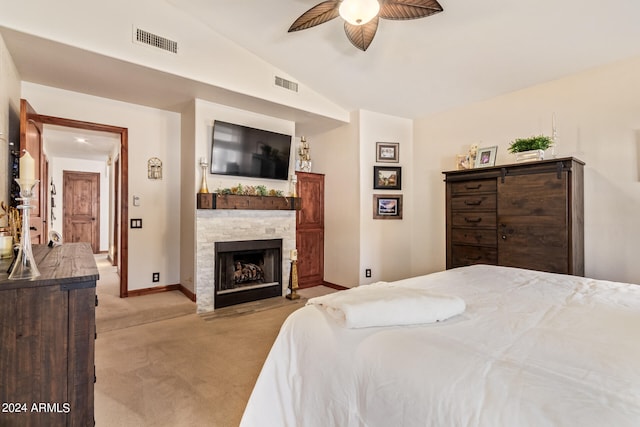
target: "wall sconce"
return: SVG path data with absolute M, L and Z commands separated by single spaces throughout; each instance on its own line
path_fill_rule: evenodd
M 162 163 L 160 159 L 156 157 L 148 159 L 148 179 L 152 179 L 154 180 L 158 179 L 162 179 Z

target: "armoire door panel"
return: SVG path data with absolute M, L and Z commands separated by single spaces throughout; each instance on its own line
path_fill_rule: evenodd
M 521 215 L 567 217 L 567 177 L 565 173 L 558 177 L 554 172 L 531 175 L 506 176 L 504 181 L 499 180 L 497 206 L 499 215 Z
M 298 261 L 297 266 L 299 287 L 303 288 L 322 284 L 324 279 L 324 175 L 311 173 L 297 172 L 297 193 L 301 200 L 301 209 L 296 212 L 296 244 L 298 252 Z

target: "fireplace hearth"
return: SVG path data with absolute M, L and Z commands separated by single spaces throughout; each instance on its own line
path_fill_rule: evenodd
M 271 239 L 267 240 L 256 240 L 215 242 L 215 292 L 214 307 L 219 308 L 282 295 L 282 239 Z

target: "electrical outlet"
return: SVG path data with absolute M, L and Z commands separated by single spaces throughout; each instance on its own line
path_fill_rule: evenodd
M 155 282 L 159 282 L 160 278 L 160 273 L 158 272 L 154 272 L 152 276 L 152 281 Z
M 371 269 L 366 269 L 365 272 L 365 277 L 370 278 L 372 273 L 371 274 Z

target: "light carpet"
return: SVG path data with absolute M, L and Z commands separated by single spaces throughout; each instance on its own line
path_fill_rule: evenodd
M 335 291 L 325 286 L 299 290 L 302 299 L 291 301 L 285 298 L 273 298 L 255 303 L 216 310 L 216 315 L 195 315 L 195 305 L 185 297 L 153 298 L 164 294 L 157 294 L 123 299 L 115 298 L 107 304 L 101 301 L 97 310 L 97 325 L 99 332 L 96 344 L 95 418 L 97 427 L 123 426 L 169 426 L 174 427 L 203 425 L 215 427 L 237 427 L 258 374 L 282 323 L 290 313 L 303 306 L 307 298 Z M 102 296 L 112 277 L 108 265 L 100 268 L 101 277 L 98 284 L 98 294 Z M 191 305 L 188 314 L 176 315 L 177 309 L 164 306 L 183 305 L 185 299 Z M 137 307 L 146 312 L 142 317 L 134 312 Z M 153 317 L 153 312 L 160 313 L 158 318 Z M 112 312 L 98 314 L 102 310 Z

